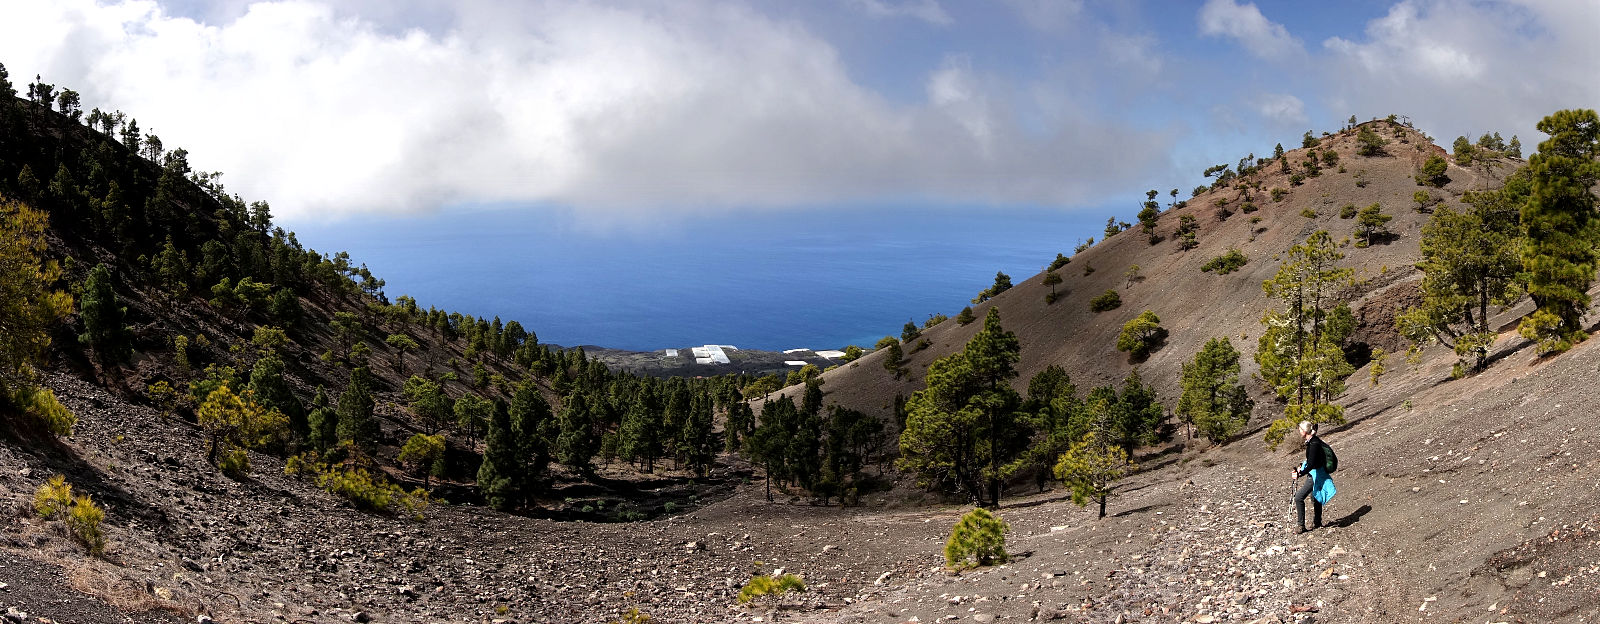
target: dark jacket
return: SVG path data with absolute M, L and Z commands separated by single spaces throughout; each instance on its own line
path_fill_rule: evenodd
M 1301 475 L 1307 474 L 1313 469 L 1319 469 L 1324 468 L 1326 464 L 1322 441 L 1315 434 L 1306 442 L 1305 449 L 1305 464 L 1303 469 L 1298 473 Z

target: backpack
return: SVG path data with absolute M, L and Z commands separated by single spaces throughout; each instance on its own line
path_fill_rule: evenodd
M 1330 474 L 1334 473 L 1337 469 L 1338 463 L 1338 459 L 1331 446 L 1319 439 L 1322 449 L 1324 455 L 1325 471 Z

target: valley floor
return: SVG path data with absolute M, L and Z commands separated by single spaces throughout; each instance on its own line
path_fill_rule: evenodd
M 1221 448 L 1144 458 L 1147 470 L 1124 481 L 1102 520 L 1054 492 L 1010 498 L 999 512 L 1011 525 L 1009 564 L 952 575 L 941 569 L 943 540 L 965 506 L 900 506 L 874 499 L 855 509 L 765 500 L 760 481 L 739 486 L 730 498 L 673 518 L 629 524 L 562 522 L 509 516 L 473 507 L 436 506 L 423 521 L 356 512 L 306 482 L 283 475 L 281 460 L 256 455 L 253 479 L 240 483 L 220 477 L 205 463 L 203 439 L 192 426 L 125 403 L 80 380 L 52 376 L 50 383 L 80 418 L 77 434 L 60 445 L 0 443 L 0 526 L 5 529 L 0 604 L 61 622 L 192 621 L 202 611 L 223 622 L 608 622 L 635 606 L 658 622 L 896 622 L 1053 620 L 1103 622 L 1593 622 L 1600 618 L 1600 514 L 1593 404 L 1600 384 L 1600 341 L 1592 341 L 1557 359 L 1535 360 L 1527 350 L 1514 351 L 1478 377 L 1450 382 L 1437 365 L 1392 374 L 1347 407 L 1352 423 L 1325 436 L 1340 454 L 1339 490 L 1324 519 L 1333 527 L 1294 536 L 1286 470 L 1299 461 L 1295 450 L 1267 451 L 1255 436 Z M 59 472 L 107 507 L 110 545 L 106 559 L 88 559 L 56 529 L 25 513 L 34 487 Z M 753 607 L 739 606 L 735 594 L 750 574 L 778 569 L 804 576 L 809 590 Z

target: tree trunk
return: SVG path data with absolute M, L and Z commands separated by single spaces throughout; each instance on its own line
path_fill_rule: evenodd
M 1099 496 L 1099 515 L 1098 517 L 1102 519 L 1106 517 L 1106 507 L 1107 497 L 1104 493 Z

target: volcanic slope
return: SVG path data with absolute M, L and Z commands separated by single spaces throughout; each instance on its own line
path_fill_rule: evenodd
M 1062 366 L 1082 393 L 1099 385 L 1119 384 L 1136 365 L 1169 405 L 1177 400 L 1180 366 L 1212 338 L 1227 337 L 1242 354 L 1245 378 L 1258 370 L 1252 358 L 1269 302 L 1260 285 L 1274 275 L 1289 249 L 1317 230 L 1328 230 L 1346 257 L 1338 265 L 1354 269 L 1357 282 L 1346 294 L 1360 324 L 1352 340 L 1396 354 L 1406 346 L 1394 329 L 1393 314 L 1414 299 L 1420 232 L 1430 215 L 1418 210 L 1413 194 L 1426 191 L 1442 205 L 1460 208 L 1463 192 L 1495 188 L 1521 161 L 1496 158 L 1464 168 L 1450 162 L 1447 185 L 1437 189 L 1416 183 L 1422 163 L 1431 155 L 1449 156 L 1417 130 L 1381 119 L 1323 137 L 1315 152 L 1337 152 L 1338 165 L 1320 164 L 1320 175 L 1296 183 L 1273 161 L 1252 174 L 1211 188 L 1161 213 L 1154 231 L 1161 241 L 1153 245 L 1137 224 L 1074 255 L 1057 273 L 1063 278 L 1055 304 L 1046 303 L 1044 272 L 1019 280 L 1013 288 L 971 308 L 980 321 L 991 307 L 998 308 L 1004 328 L 1017 334 L 1022 346 L 1017 387 L 1050 364 Z M 826 401 L 881 415 L 889 415 L 896 395 L 907 396 L 921 388 L 929 362 L 962 349 L 983 324 L 959 325 L 953 318 L 921 332 L 929 347 L 917 351 L 905 344 L 905 374 L 897 379 L 883 367 L 883 353 L 875 352 L 823 375 Z M 1169 333 L 1164 344 L 1139 363 L 1114 348 L 1123 325 L 1147 309 L 1155 313 Z M 1345 207 L 1364 208 L 1375 203 L 1394 219 L 1386 225 L 1392 235 L 1358 249 L 1357 221 Z M 1239 270 L 1226 274 L 1202 272 L 1201 267 L 1234 248 L 1249 259 Z M 1380 155 L 1358 156 L 1358 130 L 1371 129 L 1388 141 Z M 1185 216 L 1195 218 L 1197 247 L 1182 251 L 1176 231 Z M 1117 291 L 1122 306 L 1106 312 L 1091 312 L 1089 300 L 1109 290 Z M 1284 155 L 1297 175 L 1304 175 L 1309 148 L 1290 150 Z M 1260 415 L 1270 409 L 1270 390 L 1258 384 L 1250 387 Z M 797 387 L 785 391 L 797 397 Z

